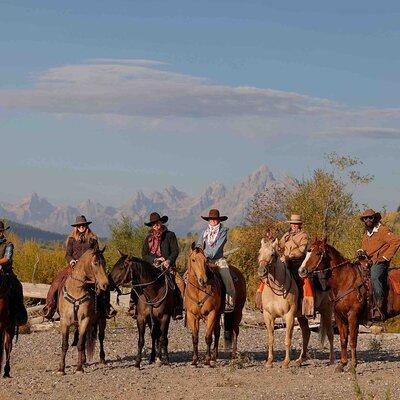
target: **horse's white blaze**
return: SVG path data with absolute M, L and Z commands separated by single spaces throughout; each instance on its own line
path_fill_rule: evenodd
M 306 256 L 301 265 L 299 269 L 299 274 L 301 277 L 305 277 L 306 273 L 306 271 L 305 266 L 311 255 L 311 251 L 308 251 L 306 254 Z

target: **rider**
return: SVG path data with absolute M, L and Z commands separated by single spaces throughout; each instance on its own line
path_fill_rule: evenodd
M 49 289 L 46 301 L 46 305 L 43 309 L 44 318 L 51 319 L 56 311 L 57 305 L 58 292 L 64 285 L 67 278 L 71 273 L 79 258 L 89 249 L 98 249 L 98 240 L 96 236 L 89 227 L 92 222 L 87 220 L 84 214 L 76 217 L 75 223 L 71 225 L 74 228 L 67 240 L 66 253 L 65 257 L 68 264 L 56 277 L 53 281 Z M 105 292 L 100 294 L 98 298 L 100 307 L 105 313 L 107 318 L 110 318 L 116 315 L 116 311 L 110 304 L 110 293 L 108 290 Z
M 286 222 L 290 223 L 290 230 L 283 235 L 279 242 L 279 247 L 283 254 L 281 257 L 281 261 L 287 264 L 288 269 L 291 271 L 293 276 L 296 281 L 301 292 L 301 298 L 303 295 L 303 281 L 298 274 L 298 270 L 302 263 L 306 255 L 308 240 L 308 235 L 302 228 L 303 222 L 299 214 L 292 214 L 290 220 Z M 258 308 L 262 308 L 261 300 L 264 283 L 261 282 L 256 294 L 256 304 Z M 305 315 L 310 315 L 313 313 L 310 306 L 307 303 L 309 295 L 305 301 L 303 301 L 303 311 Z M 271 240 L 272 238 L 271 233 L 267 230 L 267 238 Z
M 228 228 L 222 225 L 221 222 L 227 220 L 228 216 L 220 216 L 219 210 L 215 209 L 210 209 L 208 216 L 201 216 L 201 218 L 208 222 L 208 226 L 202 234 L 200 234 L 197 244 L 198 246 L 203 247 L 204 251 L 206 257 L 217 266 L 226 290 L 225 312 L 231 312 L 234 310 L 235 288 L 234 284 L 227 261 L 224 257 L 223 254 L 224 247 L 227 241 Z
M 384 300 L 386 288 L 387 273 L 391 260 L 400 246 L 400 238 L 391 232 L 390 229 L 381 223 L 381 214 L 371 209 L 367 209 L 361 214 L 360 219 L 364 222 L 365 228 L 365 233 L 362 240 L 362 248 L 357 253 L 364 253 L 370 259 L 372 264 L 371 269 L 371 278 L 373 293 L 377 309 L 374 312 L 373 319 L 385 320 L 385 307 Z
M 174 278 L 176 285 L 174 292 L 174 312 L 173 319 L 178 320 L 183 318 L 183 297 L 185 286 L 183 279 L 177 271 L 175 263 L 179 253 L 178 241 L 174 232 L 168 230 L 165 224 L 168 220 L 167 216 L 161 216 L 156 212 L 151 212 L 149 220 L 145 225 L 151 228 L 147 236 L 144 241 L 142 251 L 142 259 L 153 265 L 167 269 Z M 132 290 L 129 313 L 132 317 L 136 318 L 136 309 L 137 297 Z
M 0 273 L 8 275 L 11 288 L 10 293 L 10 315 L 15 318 L 16 325 L 23 325 L 27 323 L 28 317 L 26 309 L 23 300 L 23 290 L 22 285 L 13 271 L 13 259 L 14 247 L 11 241 L 7 239 L 4 233 L 10 228 L 9 226 L 5 227 L 4 221 L 0 221 Z

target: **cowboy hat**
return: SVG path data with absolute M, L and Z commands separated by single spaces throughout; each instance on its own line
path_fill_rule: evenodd
M 5 227 L 5 225 L 3 221 L 0 221 L 0 232 L 7 230 L 11 227 L 9 226 Z
M 287 222 L 289 222 L 291 224 L 302 224 L 303 222 L 301 218 L 301 215 L 297 214 L 292 214 L 290 218 Z
M 207 221 L 212 220 L 210 219 L 215 219 L 220 221 L 224 221 L 228 219 L 228 217 L 226 216 L 220 216 L 220 213 L 218 209 L 211 209 L 209 212 L 208 216 L 201 216 L 201 218 Z
M 150 227 L 151 226 L 158 222 L 160 222 L 164 224 L 168 221 L 168 216 L 165 215 L 161 217 L 157 212 L 152 212 L 150 215 L 150 221 L 146 223 L 145 224 L 145 225 Z
M 371 217 L 377 219 L 375 220 L 380 221 L 381 219 L 381 214 L 372 209 L 365 209 L 361 215 L 360 214 L 360 219 L 362 220 L 367 217 Z
M 87 221 L 85 216 L 83 215 L 79 215 L 81 216 L 77 216 L 74 224 L 71 224 L 72 227 L 75 227 L 85 225 L 89 225 L 93 222 L 89 221 Z

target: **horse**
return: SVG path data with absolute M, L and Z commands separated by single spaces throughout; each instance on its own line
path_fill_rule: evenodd
M 308 358 L 308 347 L 310 335 L 310 330 L 308 320 L 301 312 L 298 306 L 298 301 L 299 291 L 294 277 L 288 270 L 286 265 L 279 260 L 278 245 L 278 241 L 267 241 L 262 239 L 258 260 L 260 268 L 259 273 L 260 277 L 264 277 L 265 284 L 262 296 L 264 317 L 268 332 L 268 341 L 269 339 L 267 366 L 272 367 L 273 360 L 274 326 L 274 321 L 276 317 L 284 317 L 286 322 L 286 334 L 285 338 L 286 356 L 282 367 L 288 367 L 290 360 L 290 354 L 294 317 L 296 316 L 301 329 L 302 337 L 302 349 L 299 357 L 296 361 L 297 366 L 301 366 Z M 330 301 L 328 292 L 314 288 L 315 298 L 315 309 L 321 314 L 321 325 L 320 330 L 321 344 L 327 335 L 330 347 L 330 354 L 329 363 L 333 365 L 334 361 L 332 315 L 332 306 Z
M 186 311 L 186 322 L 192 333 L 193 350 L 192 365 L 196 366 L 198 362 L 198 345 L 199 325 L 200 319 L 204 320 L 206 324 L 205 340 L 207 347 L 204 364 L 210 366 L 214 365 L 218 356 L 218 352 L 220 332 L 220 318 L 224 311 L 223 294 L 222 282 L 217 273 L 213 271 L 202 249 L 192 243 L 191 250 L 188 259 L 187 280 L 187 284 L 184 295 L 184 303 Z M 237 268 L 230 266 L 230 268 L 236 278 L 235 286 L 236 296 L 234 309 L 232 312 L 224 314 L 224 326 L 225 348 L 231 350 L 231 358 L 237 358 L 237 341 L 239 333 L 239 327 L 242 317 L 242 312 L 246 299 L 246 284 L 243 276 Z M 213 337 L 214 335 L 214 346 L 211 354 L 211 348 Z
M 354 370 L 357 365 L 357 344 L 358 332 L 360 323 L 365 321 L 367 312 L 369 295 L 365 279 L 359 263 L 353 263 L 344 257 L 332 246 L 328 244 L 326 238 L 321 240 L 316 237 L 311 246 L 310 250 L 299 271 L 300 276 L 311 276 L 321 271 L 328 272 L 329 276 L 328 284 L 330 287 L 330 296 L 333 304 L 335 320 L 340 334 L 341 350 L 341 359 L 335 371 L 342 372 L 348 362 L 347 345 L 350 337 L 351 358 L 351 365 Z M 398 272 L 394 270 L 389 271 L 388 316 L 394 316 L 400 314 L 400 294 L 397 294 L 391 278 L 397 276 L 398 283 Z
M 142 351 L 145 340 L 144 338 L 146 325 L 151 329 L 152 347 L 150 358 L 150 363 L 156 362 L 157 365 L 169 365 L 168 342 L 168 336 L 169 326 L 174 307 L 174 294 L 167 274 L 167 270 L 162 270 L 143 260 L 138 258 L 122 254 L 114 266 L 110 274 L 110 280 L 115 287 L 132 283 L 132 289 L 136 294 L 138 298 L 137 311 L 137 325 L 139 334 L 137 355 L 135 365 L 136 368 L 140 368 L 142 357 Z
M 6 354 L 6 362 L 4 368 L 4 372 L 3 377 L 6 378 L 6 377 L 10 378 L 10 360 L 12 348 L 12 343 L 13 339 L 16 329 L 15 321 L 10 314 L 10 291 L 11 283 L 9 278 L 7 274 L 2 273 L 0 276 L 0 373 L 3 363 L 4 349 Z
M 96 336 L 94 333 L 97 329 L 96 324 L 96 318 L 97 314 L 96 305 L 96 294 L 100 294 L 100 290 L 106 290 L 109 282 L 105 270 L 106 263 L 103 255 L 105 248 L 101 249 L 89 249 L 78 260 L 71 273 L 67 278 L 58 299 L 58 307 L 60 318 L 60 328 L 62 335 L 62 351 L 58 374 L 65 375 L 65 359 L 68 348 L 70 326 L 74 325 L 79 333 L 77 342 L 78 356 L 78 361 L 76 369 L 76 373 L 82 373 L 84 364 L 86 360 L 85 349 L 87 350 L 89 359 L 92 358 Z M 95 284 L 95 292 L 92 288 L 93 283 Z

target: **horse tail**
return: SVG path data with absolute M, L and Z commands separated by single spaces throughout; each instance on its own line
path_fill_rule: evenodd
M 86 343 L 86 347 L 87 355 L 89 361 L 92 361 L 97 337 L 98 326 L 98 322 L 96 320 L 91 326 L 88 332 Z
M 228 313 L 224 313 L 224 342 L 225 350 L 227 351 L 231 349 L 232 345 L 233 328 L 234 326 L 235 312 L 232 312 Z

